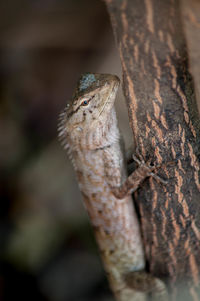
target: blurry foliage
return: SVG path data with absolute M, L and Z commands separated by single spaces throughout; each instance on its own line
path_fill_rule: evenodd
M 16 298 L 23 300 L 79 301 L 100 300 L 110 300 L 110 294 L 100 262 L 89 223 L 81 201 L 81 197 L 74 175 L 73 169 L 64 152 L 57 141 L 57 121 L 59 112 L 65 107 L 66 100 L 70 98 L 76 81 L 80 73 L 92 70 L 96 71 L 103 61 L 113 42 L 109 21 L 103 2 L 98 0 L 69 0 L 17 1 L 9 0 L 0 2 L 0 137 L 0 190 L 1 200 L 0 241 L 1 245 L 0 252 L 1 267 L 0 274 L 0 300 L 12 300 Z

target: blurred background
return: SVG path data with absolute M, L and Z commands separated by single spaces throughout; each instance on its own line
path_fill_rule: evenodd
M 57 139 L 57 123 L 58 115 L 72 95 L 80 74 L 84 72 L 97 72 L 117 74 L 121 79 L 121 70 L 119 56 L 116 48 L 108 15 L 103 1 L 99 0 L 8 0 L 0 2 L 0 151 L 0 194 L 1 198 L 0 215 L 0 300 L 27 300 L 68 301 L 113 300 L 103 271 L 91 228 L 83 206 L 81 197 L 72 167 L 66 153 L 61 147 Z M 121 92 L 116 103 L 120 127 L 125 137 L 127 149 L 132 143 L 126 106 Z

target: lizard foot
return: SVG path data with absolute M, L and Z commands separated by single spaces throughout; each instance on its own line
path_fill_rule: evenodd
M 165 185 L 167 184 L 167 181 L 166 181 L 157 175 L 153 172 L 151 171 L 155 170 L 155 169 L 160 167 L 162 165 L 155 166 L 149 165 L 151 164 L 145 163 L 145 162 L 141 155 L 139 154 L 138 153 L 139 159 L 133 154 L 132 157 L 135 162 L 140 166 L 144 166 L 148 168 L 150 170 L 149 175 L 156 179 L 159 182 Z
M 161 279 L 155 277 L 148 273 L 144 271 L 138 271 L 134 272 L 131 272 L 125 275 L 124 279 L 127 285 L 131 288 L 135 290 L 148 293 L 152 295 L 153 299 L 153 300 L 166 301 L 168 300 L 168 295 L 166 287 L 164 283 Z

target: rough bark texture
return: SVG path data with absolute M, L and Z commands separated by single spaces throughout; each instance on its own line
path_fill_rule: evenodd
M 200 138 L 200 125 L 194 93 L 193 81 L 188 69 L 188 56 L 183 28 L 179 1 L 167 0 L 105 0 L 111 19 L 120 54 L 123 73 L 123 86 L 129 109 L 130 122 L 133 132 L 135 141 L 139 151 L 146 161 L 150 160 L 156 164 L 165 164 L 158 170 L 158 174 L 169 182 L 164 186 L 152 179 L 146 181 L 138 191 L 135 197 L 139 210 L 148 269 L 152 274 L 165 280 L 172 294 L 171 300 L 176 300 L 184 296 L 183 300 L 200 300 L 199 288 L 200 264 L 200 193 L 199 168 L 200 150 L 199 146 Z M 168 164 L 172 160 L 174 165 Z

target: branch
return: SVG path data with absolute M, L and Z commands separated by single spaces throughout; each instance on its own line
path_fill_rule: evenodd
M 123 86 L 129 110 L 130 123 L 138 150 L 146 161 L 150 160 L 154 163 L 163 166 L 158 172 L 159 176 L 167 180 L 168 184 L 164 186 L 153 179 L 148 180 L 135 195 L 141 218 L 142 233 L 146 256 L 150 272 L 157 277 L 166 280 L 173 292 L 174 296 L 181 296 L 184 289 L 178 290 L 178 285 L 184 281 L 187 292 L 187 300 L 197 297 L 197 288 L 199 284 L 200 264 L 200 195 L 199 166 L 200 150 L 199 146 L 200 134 L 200 124 L 194 94 L 194 88 L 193 81 L 188 69 L 188 57 L 185 39 L 181 22 L 180 9 L 178 1 L 138 0 L 105 0 L 111 19 L 120 55 L 123 72 Z M 173 160 L 174 166 L 170 164 Z

